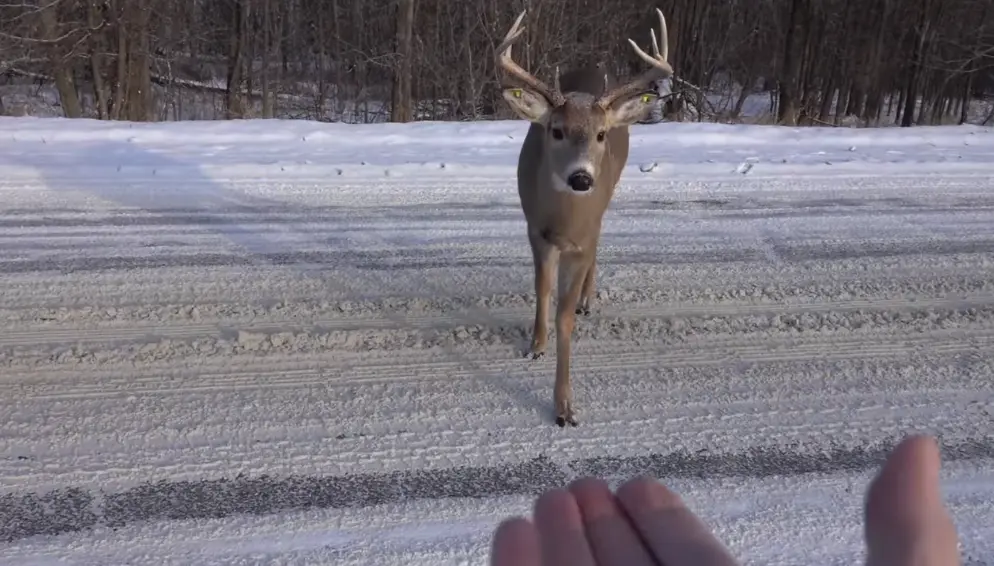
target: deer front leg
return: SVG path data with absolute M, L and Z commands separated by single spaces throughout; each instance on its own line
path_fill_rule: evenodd
M 593 259 L 581 254 L 565 254 L 560 258 L 559 275 L 559 286 L 556 322 L 557 338 L 557 358 L 554 389 L 554 399 L 556 411 L 556 424 L 562 428 L 568 423 L 572 426 L 578 426 L 573 407 L 571 380 L 570 376 L 571 344 L 575 321 L 575 311 L 587 272 Z
M 534 359 L 538 359 L 544 356 L 547 344 L 548 332 L 549 306 L 551 299 L 553 271 L 555 264 L 554 249 L 542 236 L 529 234 L 529 239 L 533 255 L 534 267 L 534 283 L 536 294 L 536 309 L 533 327 L 532 340 L 530 349 L 526 356 L 530 355 Z

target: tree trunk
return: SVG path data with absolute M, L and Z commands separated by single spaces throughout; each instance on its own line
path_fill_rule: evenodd
M 322 121 L 326 118 L 325 105 L 328 88 L 328 73 L 327 34 L 324 7 L 318 10 L 316 17 L 317 25 L 315 40 L 317 42 L 318 54 L 316 65 L 317 87 L 317 91 L 314 102 L 315 112 L 317 120 Z M 332 12 L 337 12 L 336 4 L 338 0 L 332 0 Z
M 266 119 L 270 119 L 274 117 L 274 112 L 273 101 L 271 97 L 271 79 L 270 75 L 271 55 L 273 48 L 272 18 L 271 16 L 272 6 L 269 0 L 265 0 L 263 7 L 263 35 L 262 71 L 261 75 L 262 87 L 262 117 Z
M 861 116 L 866 97 L 865 93 L 859 85 L 858 80 L 854 82 L 848 101 L 848 105 L 846 109 L 846 114 L 849 116 Z
M 82 110 L 77 94 L 71 66 L 67 63 L 62 46 L 54 42 L 48 49 L 52 72 L 55 81 L 64 115 L 68 118 L 78 118 L 82 116 Z M 55 41 L 60 35 L 59 17 L 57 12 L 59 3 L 49 2 L 40 11 L 43 36 L 49 41 Z
M 799 92 L 801 68 L 801 60 L 806 42 L 805 31 L 807 24 L 807 0 L 792 0 L 791 5 L 789 23 L 783 53 L 784 63 L 780 83 L 780 96 L 777 121 L 783 125 L 796 126 L 800 109 L 800 97 Z
M 130 52 L 128 79 L 129 90 L 127 96 L 129 100 L 129 121 L 149 121 L 154 117 L 151 83 L 151 52 L 150 31 L 151 11 L 146 0 L 127 0 L 132 9 L 129 19 L 132 23 L 133 37 L 132 45 L 138 46 Z
M 731 112 L 729 118 L 736 121 L 740 116 L 748 98 L 752 93 L 752 85 L 756 82 L 753 78 L 741 85 L 741 88 Z
M 841 124 L 843 118 L 845 117 L 852 91 L 852 80 L 850 79 L 844 81 L 839 90 L 838 100 L 835 107 L 834 120 L 835 125 Z
M 871 122 L 879 123 L 880 113 L 882 106 L 882 87 L 881 66 L 884 49 L 884 39 L 889 19 L 889 0 L 879 0 L 881 12 L 877 21 L 876 38 L 873 48 L 871 60 L 867 73 L 868 77 L 869 91 L 864 110 L 864 117 L 868 126 Z
M 412 49 L 415 0 L 399 0 L 397 5 L 395 51 L 398 57 L 398 61 L 394 69 L 392 106 L 391 110 L 393 122 L 408 122 L 413 120 L 412 81 L 412 62 L 413 56 Z
M 831 116 L 832 110 L 832 105 L 834 101 L 837 88 L 835 85 L 836 81 L 834 73 L 829 79 L 824 91 L 819 112 L 819 120 L 822 122 L 827 122 Z
M 226 119 L 242 118 L 244 114 L 243 103 L 241 93 L 241 87 L 243 80 L 243 62 L 245 47 L 246 15 L 242 0 L 232 0 L 233 7 L 231 22 L 233 32 L 229 44 L 226 98 Z
M 960 111 L 959 124 L 966 124 L 968 121 L 969 111 L 971 99 L 971 92 L 973 84 L 975 70 L 971 70 L 964 82 L 960 107 Z
M 117 29 L 118 42 L 117 49 L 117 67 L 116 65 L 112 116 L 112 120 L 120 120 L 124 114 L 126 105 L 125 86 L 127 78 L 128 50 L 127 23 L 122 11 L 121 2 L 115 2 L 112 18 Z
M 90 58 L 94 97 L 96 101 L 99 119 L 104 120 L 109 118 L 108 107 L 108 95 L 103 75 L 104 69 L 102 54 L 104 47 L 103 36 L 95 35 L 91 38 L 90 47 Z M 97 29 L 99 18 L 97 0 L 90 0 L 87 6 L 87 23 L 91 29 Z
M 926 38 L 930 31 L 929 6 L 929 0 L 922 0 L 920 8 L 921 11 L 917 28 L 917 39 L 911 59 L 911 68 L 908 73 L 905 90 L 905 105 L 900 127 L 911 127 L 915 121 L 915 111 L 917 103 L 925 49 Z

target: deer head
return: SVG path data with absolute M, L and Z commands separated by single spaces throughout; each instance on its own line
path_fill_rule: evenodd
M 666 23 L 662 12 L 656 9 L 660 22 L 660 40 L 657 44 L 655 32 L 651 31 L 653 56 L 647 55 L 632 39 L 628 40 L 638 56 L 651 65 L 647 71 L 627 83 L 606 91 L 598 97 L 584 92 L 560 92 L 558 74 L 552 88 L 515 63 L 512 58 L 512 46 L 524 32 L 523 20 L 525 11 L 520 14 L 496 51 L 497 67 L 503 71 L 504 84 L 502 95 L 512 109 L 519 117 L 543 126 L 545 135 L 545 157 L 554 177 L 554 188 L 565 192 L 586 193 L 593 189 L 598 175 L 598 166 L 605 152 L 609 133 L 612 129 L 626 127 L 645 118 L 658 97 L 657 93 L 649 89 L 654 81 L 672 76 L 674 72 L 667 60 L 668 46 Z M 512 78 L 518 85 L 508 84 Z

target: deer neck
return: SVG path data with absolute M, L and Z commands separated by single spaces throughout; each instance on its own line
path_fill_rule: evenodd
M 589 193 L 580 194 L 557 189 L 555 184 L 556 180 L 551 170 L 543 160 L 539 168 L 538 198 L 537 203 L 540 210 L 538 223 L 548 239 L 561 248 L 566 244 L 580 248 L 590 247 L 596 240 L 599 233 L 603 216 L 610 198 L 608 189 L 598 177 L 594 189 Z

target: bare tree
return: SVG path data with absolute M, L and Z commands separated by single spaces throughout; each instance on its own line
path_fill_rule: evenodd
M 412 51 L 415 4 L 415 0 L 398 0 L 396 10 L 396 39 L 395 47 L 397 54 L 397 62 L 394 67 L 393 80 L 392 117 L 393 122 L 408 122 L 413 119 L 412 96 L 412 63 L 413 55 Z
M 577 3 L 573 0 L 416 0 L 219 0 L 187 2 L 172 0 L 10 0 L 0 3 L 0 101 L 9 88 L 41 87 L 59 102 L 66 116 L 135 120 L 199 118 L 279 117 L 351 121 L 506 118 L 509 110 L 501 104 L 493 60 L 486 56 L 524 1 L 528 6 L 528 32 L 519 45 L 523 62 L 536 73 L 549 76 L 568 61 L 603 65 L 623 79 L 637 73 L 640 63 L 618 38 L 646 33 L 653 24 L 642 3 L 626 0 Z M 662 115 L 669 119 L 727 120 L 772 119 L 784 124 L 816 125 L 934 124 L 982 120 L 994 94 L 994 5 L 988 0 L 657 0 L 668 16 L 675 71 Z M 753 115 L 765 106 L 767 117 Z

